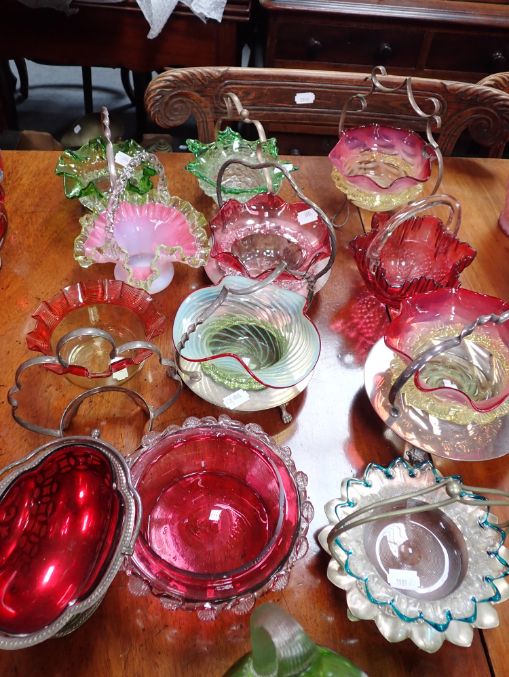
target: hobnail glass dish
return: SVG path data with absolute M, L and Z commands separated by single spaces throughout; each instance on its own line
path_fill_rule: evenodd
M 74 437 L 53 441 L 0 471 L 5 476 L 0 483 L 0 519 L 5 533 L 0 544 L 0 649 L 20 649 L 72 631 L 88 618 L 99 604 L 120 567 L 124 557 L 131 549 L 138 529 L 136 499 L 129 478 L 129 471 L 122 456 L 110 446 L 94 438 Z
M 365 126 L 342 130 L 337 143 L 329 154 L 329 158 L 333 166 L 332 177 L 337 186 L 355 206 L 373 211 L 390 211 L 401 205 L 416 199 L 421 193 L 424 184 L 431 176 L 431 159 L 435 157 L 433 147 L 413 131 L 373 124 Z
M 93 212 L 101 212 L 107 208 L 111 189 L 111 183 L 106 153 L 107 142 L 102 136 L 92 140 L 77 150 L 66 150 L 60 155 L 56 168 L 56 174 L 63 176 L 64 186 L 64 192 L 67 198 L 77 198 L 85 207 Z M 122 199 L 129 202 L 140 204 L 154 200 L 160 189 L 154 182 L 154 178 L 158 173 L 158 169 L 145 159 L 127 183 L 122 195 Z M 143 150 L 141 146 L 133 140 L 128 140 L 113 144 L 113 152 L 117 160 L 116 164 L 120 171 L 130 159 Z
M 509 310 L 509 302 L 464 289 L 441 289 L 424 294 L 419 294 L 402 302 L 400 314 L 387 326 L 384 338 L 373 347 L 365 366 L 365 385 L 372 404 L 379 415 L 397 434 L 410 443 L 433 454 L 459 460 L 487 460 L 509 453 L 509 444 L 505 432 L 509 411 L 509 326 L 500 323 L 482 324 L 460 342 L 457 337 L 481 317 L 488 319 L 491 314 L 498 315 Z M 423 365 L 394 392 L 396 381 L 409 365 L 419 366 L 416 359 L 431 347 L 436 347 L 447 339 L 451 340 L 448 349 L 437 353 Z
M 471 646 L 474 627 L 485 629 L 498 626 L 498 615 L 492 604 L 507 598 L 509 590 L 505 577 L 509 574 L 508 551 L 503 545 L 506 533 L 496 525 L 496 519 L 483 504 L 484 497 L 473 493 L 468 494 L 474 505 L 455 502 L 421 512 L 388 516 L 356 526 L 336 536 L 330 533 L 340 521 L 379 500 L 401 497 L 388 511 L 408 508 L 450 499 L 446 485 L 448 480 L 459 482 L 459 478 L 442 477 L 430 461 L 415 467 L 398 457 L 387 468 L 373 463 L 368 465 L 363 477 L 346 479 L 342 486 L 342 496 L 326 503 L 325 510 L 329 523 L 319 535 L 320 544 L 332 555 L 327 574 L 332 583 L 345 591 L 350 614 L 356 619 L 374 620 L 380 632 L 391 643 L 409 638 L 420 648 L 431 653 L 437 651 L 446 640 L 461 646 Z M 436 486 L 432 500 L 429 492 L 416 499 L 409 497 L 413 492 Z
M 141 498 L 143 513 L 141 528 L 132 556 L 126 565 L 130 590 L 135 594 L 153 593 L 166 608 L 196 610 L 202 619 L 213 619 L 221 609 L 230 609 L 239 614 L 250 612 L 257 597 L 270 590 L 281 590 L 287 584 L 291 567 L 307 550 L 306 532 L 314 511 L 306 495 L 307 476 L 295 469 L 289 448 L 278 446 L 258 425 L 241 423 L 222 416 L 217 420 L 212 417 L 187 419 L 182 426 L 171 426 L 161 433 L 152 433 L 144 438 L 141 449 L 131 458 L 131 472 L 134 484 Z
M 43 301 L 34 312 L 35 326 L 26 336 L 27 348 L 48 355 L 55 355 L 59 340 L 75 329 L 90 327 L 108 332 L 113 338 L 116 346 L 135 340 L 151 340 L 162 333 L 166 322 L 165 316 L 155 309 L 151 298 L 146 292 L 116 280 L 98 280 L 77 283 L 63 289 L 50 299 Z M 65 374 L 70 381 L 82 387 L 109 385 L 119 385 L 125 382 L 137 372 L 151 353 L 146 350 L 133 350 L 111 361 L 111 344 L 98 336 L 80 336 L 65 343 L 61 351 L 61 357 L 70 365 L 66 368 L 46 365 L 47 369 Z
M 176 313 L 173 329 L 173 338 L 179 357 L 179 368 L 186 370 L 194 363 L 199 365 L 200 371 L 219 385 L 231 391 L 255 391 L 267 388 L 288 389 L 306 380 L 311 375 L 320 354 L 320 339 L 317 329 L 304 313 L 305 297 L 270 283 L 251 295 L 230 295 L 204 321 L 198 322 L 208 308 L 217 301 L 224 287 L 238 291 L 247 290 L 253 285 L 251 280 L 240 276 L 226 278 L 217 286 L 199 289 L 186 298 Z M 197 325 L 182 347 L 181 342 L 189 327 Z
M 238 133 L 228 127 L 224 130 L 218 132 L 215 142 L 206 144 L 189 138 L 186 142 L 188 149 L 195 155 L 195 160 L 187 165 L 186 169 L 198 179 L 200 187 L 206 195 L 217 201 L 217 178 L 219 170 L 226 160 L 237 159 L 258 162 L 279 159 L 276 139 L 248 141 Z M 247 201 L 255 195 L 268 192 L 267 177 L 268 175 L 272 193 L 277 193 L 280 189 L 283 178 L 283 174 L 275 168 L 266 171 L 249 169 L 241 165 L 236 165 L 227 169 L 223 178 L 221 190 L 224 201 L 233 198 L 240 202 Z M 285 166 L 290 170 L 294 170 L 293 165 L 289 164 Z
M 210 249 L 204 216 L 193 208 L 191 204 L 177 197 L 170 197 L 164 204 L 159 202 L 138 205 L 121 201 L 115 213 L 113 232 L 109 232 L 108 210 L 98 215 L 88 214 L 80 219 L 82 231 L 75 241 L 74 257 L 83 268 L 96 263 L 115 263 L 114 277 L 154 294 L 169 286 L 174 274 L 173 263 L 180 262 L 195 267 L 203 266 L 207 260 Z
M 321 217 L 304 202 L 288 203 L 274 194 L 263 194 L 252 198 L 243 204 L 234 199 L 226 202 L 209 224 L 213 234 L 213 242 L 210 258 L 205 268 L 208 277 L 215 284 L 228 275 L 240 275 L 254 279 L 262 279 L 282 261 L 288 266 L 274 283 L 306 294 L 307 286 L 302 276 L 313 276 L 325 266 L 331 255 L 331 248 L 329 232 L 326 224 Z M 328 275 L 324 274 L 317 281 L 314 291 L 318 291 L 326 281 Z
M 359 270 L 367 287 L 381 302 L 397 309 L 402 300 L 421 292 L 425 292 L 444 287 L 458 287 L 459 275 L 475 259 L 476 251 L 469 245 L 456 238 L 460 220 L 460 206 L 454 199 L 445 195 L 435 195 L 412 204 L 389 216 L 383 213 L 373 215 L 371 229 L 368 233 L 354 238 L 349 245 Z M 439 217 L 432 215 L 418 216 L 420 212 L 437 205 L 447 205 L 452 209 L 450 228 Z

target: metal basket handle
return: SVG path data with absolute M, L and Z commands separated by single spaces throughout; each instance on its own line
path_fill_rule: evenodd
M 373 239 L 366 251 L 366 258 L 370 273 L 374 275 L 380 259 L 381 251 L 390 237 L 403 222 L 433 207 L 440 206 L 444 206 L 449 207 L 450 213 L 447 222 L 443 225 L 451 231 L 454 236 L 457 234 L 461 220 L 461 205 L 454 197 L 444 194 L 440 195 L 431 195 L 418 201 L 412 202 L 404 206 L 393 214 L 385 225 Z
M 500 314 L 496 314 L 482 315 L 470 324 L 464 327 L 462 331 L 456 336 L 445 339 L 425 350 L 412 361 L 397 378 L 389 391 L 388 400 L 391 406 L 391 416 L 395 417 L 399 416 L 399 410 L 395 404 L 396 397 L 407 382 L 411 378 L 421 369 L 434 357 L 456 347 L 468 336 L 474 332 L 476 328 L 491 323 L 498 324 L 502 324 L 509 320 L 509 309 Z

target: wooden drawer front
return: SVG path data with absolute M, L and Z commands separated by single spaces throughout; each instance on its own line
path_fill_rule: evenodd
M 422 31 L 412 30 L 402 30 L 384 27 L 378 28 L 364 28 L 357 25 L 350 27 L 343 24 L 322 24 L 305 20 L 299 21 L 280 21 L 274 36 L 275 42 L 273 46 L 274 60 L 287 60 L 299 62 L 332 64 L 358 64 L 370 67 L 377 64 L 404 66 L 416 66 L 422 38 Z
M 478 34 L 459 34 L 437 33 L 433 38 L 426 63 L 426 69 L 444 69 L 462 72 L 487 73 L 504 71 L 509 69 L 509 42 L 508 38 Z

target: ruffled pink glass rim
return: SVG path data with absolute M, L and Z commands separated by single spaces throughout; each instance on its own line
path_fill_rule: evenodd
M 397 309 L 403 300 L 417 294 L 445 287 L 458 287 L 460 273 L 473 262 L 477 252 L 467 243 L 461 241 L 443 227 L 442 221 L 435 216 L 412 217 L 404 221 L 388 239 L 373 270 L 367 254 L 371 244 L 390 217 L 387 213 L 373 215 L 371 232 L 356 237 L 349 244 L 360 273 L 366 285 L 381 302 Z M 422 275 L 410 277 L 403 284 L 395 285 L 389 278 L 385 265 L 388 249 L 396 250 L 401 257 L 405 258 L 405 244 L 409 241 L 414 245 L 422 240 L 422 252 L 427 253 L 431 269 L 424 271 Z
M 426 334 L 428 326 L 445 328 L 454 323 L 462 328 L 472 323 L 481 315 L 500 314 L 509 310 L 509 302 L 498 298 L 463 289 L 440 289 L 415 296 L 402 302 L 400 312 L 389 325 L 384 336 L 385 343 L 392 350 L 402 356 L 404 360 L 410 363 L 427 348 L 421 340 L 418 352 L 414 348 L 417 339 Z M 474 410 L 481 412 L 491 411 L 505 401 L 509 395 L 509 373 L 505 375 L 504 389 L 497 395 L 482 401 L 475 401 L 466 393 L 458 389 L 446 386 L 431 388 L 422 381 L 418 370 L 414 377 L 415 387 L 424 392 L 432 392 L 446 396 L 448 400 L 470 405 Z M 491 333 L 501 340 L 505 346 L 509 346 L 509 327 L 507 323 L 497 325 L 492 323 L 487 325 L 482 329 Z M 451 337 L 444 334 L 444 339 Z M 434 334 L 433 339 L 438 339 Z
M 300 247 L 303 257 L 297 269 L 299 273 L 306 273 L 320 261 L 329 258 L 331 254 L 330 240 L 327 226 L 320 216 L 308 223 L 300 224 L 299 214 L 309 210 L 309 206 L 303 202 L 288 203 L 275 194 L 265 193 L 255 196 L 245 203 L 241 203 L 233 199 L 227 201 L 209 224 L 213 234 L 213 242 L 210 257 L 216 261 L 225 275 L 236 273 L 254 279 L 263 279 L 270 271 L 268 270 L 258 275 L 252 275 L 237 256 L 232 251 L 232 246 L 243 238 L 256 234 L 267 234 L 287 236 Z M 299 276 L 294 275 L 286 269 L 278 278 L 275 284 L 287 281 L 300 280 Z
M 431 145 L 427 143 L 417 134 L 410 130 L 382 126 L 374 124 L 343 130 L 337 143 L 329 154 L 329 158 L 334 167 L 351 183 L 367 191 L 381 193 L 387 193 L 398 192 L 413 185 L 427 181 L 431 174 L 431 158 L 435 157 L 435 153 Z M 362 174 L 356 174 L 350 175 L 348 171 L 348 163 L 362 152 L 368 150 L 398 156 L 411 166 L 411 175 L 396 178 L 391 184 L 386 187 L 381 186 L 369 176 Z
M 93 281 L 80 282 L 62 289 L 50 299 L 42 302 L 32 315 L 36 322 L 35 327 L 25 336 L 28 349 L 48 355 L 53 355 L 51 340 L 54 330 L 68 313 L 79 308 L 99 304 L 110 304 L 128 309 L 138 316 L 144 328 L 146 340 L 151 340 L 163 332 L 167 318 L 155 308 L 151 296 L 143 290 L 116 280 L 95 280 Z M 71 365 L 66 368 L 52 365 L 45 365 L 47 369 L 59 374 L 70 373 L 77 376 L 93 377 L 104 377 L 134 364 L 140 364 L 152 354 L 146 350 L 138 350 L 132 356 L 124 357 L 110 365 L 106 372 L 92 375 L 86 368 L 78 365 Z

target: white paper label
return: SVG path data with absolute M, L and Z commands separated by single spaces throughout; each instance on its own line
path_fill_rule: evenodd
M 74 133 L 77 134 L 81 131 L 81 127 L 78 123 L 73 129 Z
M 119 381 L 123 380 L 127 378 L 129 374 L 127 368 L 124 368 L 117 371 L 113 372 L 112 376 L 115 380 Z
M 404 570 L 389 568 L 387 579 L 388 584 L 392 587 L 404 590 L 416 590 L 420 588 L 420 580 L 417 571 L 413 570 Z
M 317 220 L 317 214 L 315 210 L 311 208 L 302 211 L 297 214 L 297 219 L 300 225 L 304 225 L 313 222 Z
M 132 158 L 127 154 L 121 151 L 118 151 L 115 155 L 115 163 L 121 165 L 119 166 L 125 167 L 128 165 Z
M 224 406 L 230 409 L 234 409 L 249 400 L 249 395 L 245 390 L 240 389 L 232 393 L 223 399 Z
M 297 93 L 295 96 L 295 103 L 298 104 L 310 104 L 314 103 L 315 99 L 316 98 L 314 93 L 312 92 L 303 92 L 301 93 Z
M 209 517 L 209 521 L 218 522 L 220 518 L 222 510 L 220 509 L 212 509 L 210 512 Z
M 281 166 L 289 172 L 293 170 L 293 164 L 289 163 L 285 163 Z M 275 174 L 282 173 L 280 169 L 279 168 L 275 168 L 274 171 Z

